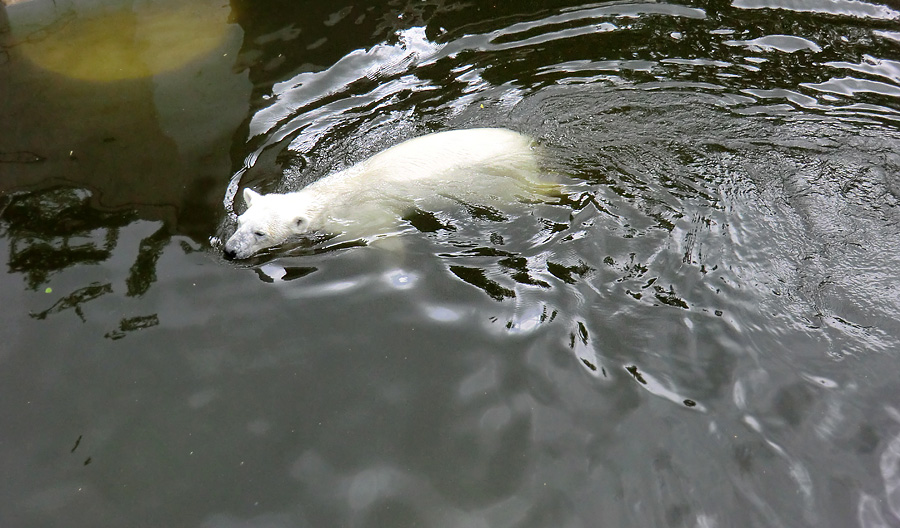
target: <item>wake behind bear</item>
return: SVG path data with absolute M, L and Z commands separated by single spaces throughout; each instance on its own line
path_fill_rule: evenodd
M 405 141 L 344 170 L 329 175 L 296 192 L 263 195 L 246 188 L 243 194 L 247 209 L 238 219 L 237 229 L 225 244 L 224 255 L 230 259 L 246 259 L 264 249 L 281 244 L 294 236 L 315 232 L 362 238 L 388 233 L 402 226 L 404 216 L 418 209 L 432 211 L 461 203 L 488 206 L 502 204 L 548 192 L 554 186 L 539 179 L 538 162 L 533 142 L 529 137 L 506 129 L 480 128 L 433 133 Z

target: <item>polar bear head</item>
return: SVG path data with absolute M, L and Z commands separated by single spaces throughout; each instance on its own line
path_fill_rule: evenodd
M 243 197 L 248 209 L 238 217 L 238 228 L 225 244 L 224 256 L 229 259 L 245 259 L 266 248 L 281 244 L 292 236 L 304 234 L 309 231 L 309 217 L 298 200 L 290 195 L 276 194 L 262 195 L 246 187 L 243 193 Z

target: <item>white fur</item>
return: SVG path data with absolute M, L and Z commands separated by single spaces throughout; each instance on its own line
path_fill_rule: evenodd
M 313 231 L 365 236 L 386 232 L 401 225 L 401 217 L 416 208 L 428 209 L 456 199 L 465 202 L 510 201 L 516 194 L 537 189 L 537 162 L 530 138 L 509 130 L 485 128 L 450 131 L 426 135 L 403 142 L 347 169 L 329 175 L 294 193 L 261 195 L 247 188 L 243 195 L 248 208 L 238 219 L 238 228 L 224 246 L 227 258 L 247 258 L 263 249 L 280 244 L 291 237 Z

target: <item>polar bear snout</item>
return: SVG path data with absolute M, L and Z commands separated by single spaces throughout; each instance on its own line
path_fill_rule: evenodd
M 228 260 L 248 258 L 249 254 L 243 254 L 246 252 L 241 250 L 241 244 L 237 237 L 238 233 L 235 233 L 226 243 L 223 252 L 224 257 Z
M 245 227 L 238 229 L 228 240 L 225 244 L 223 251 L 224 258 L 228 260 L 237 260 L 249 258 L 266 249 L 281 245 L 293 235 L 289 232 L 284 232 L 272 233 L 257 229 L 248 229 Z
M 265 223 L 259 222 L 259 218 L 249 217 L 245 215 L 239 218 L 239 226 L 226 243 L 223 252 L 225 258 L 230 260 L 237 259 L 246 259 L 265 249 L 282 244 L 293 234 L 288 230 L 283 229 L 274 231 Z
M 230 247 L 226 244 L 223 252 L 223 256 L 228 260 L 233 260 L 238 258 L 237 251 L 234 247 Z

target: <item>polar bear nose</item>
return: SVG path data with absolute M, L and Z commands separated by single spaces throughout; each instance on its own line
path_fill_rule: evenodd
M 238 258 L 238 244 L 235 243 L 232 236 L 232 239 L 229 239 L 226 243 L 223 251 L 223 255 L 225 259 L 229 260 L 233 260 Z

